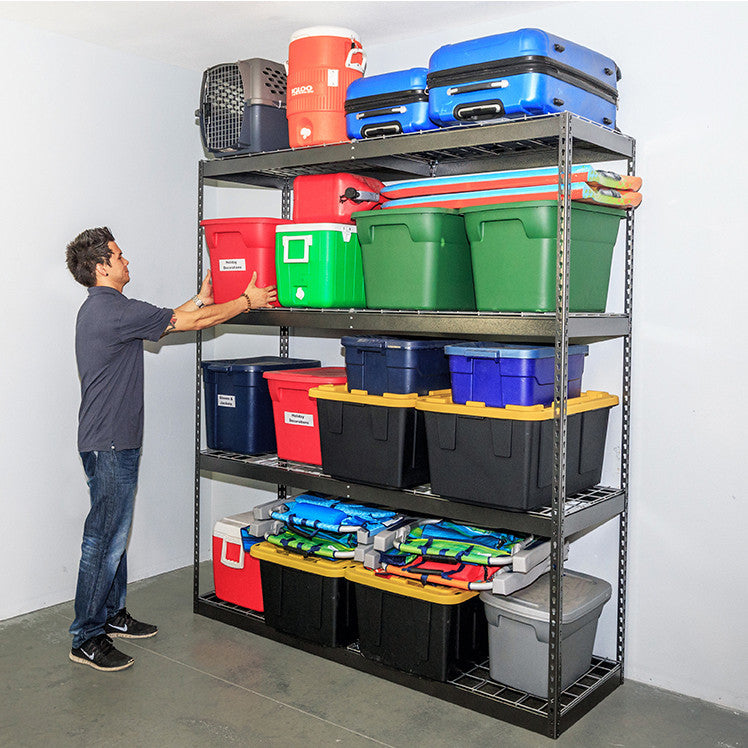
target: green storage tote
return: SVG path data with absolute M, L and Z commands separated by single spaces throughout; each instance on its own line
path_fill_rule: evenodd
M 348 224 L 320 223 L 282 225 L 283 230 L 276 231 L 276 272 L 279 302 L 285 307 L 338 308 L 362 308 L 366 306 L 360 247 L 355 227 Z
M 402 209 L 362 211 L 353 214 L 361 245 L 367 304 L 368 308 L 459 311 L 475 309 L 475 301 L 469 242 L 465 233 L 464 221 L 458 210 L 441 208 Z
M 556 288 L 557 200 L 511 203 L 461 209 L 470 243 L 477 309 L 483 311 L 546 312 L 555 310 Z M 571 219 L 569 294 L 569 311 L 574 312 L 604 312 L 606 307 L 612 257 L 620 222 L 626 213 L 620 209 L 586 204 L 574 203 L 570 207 Z

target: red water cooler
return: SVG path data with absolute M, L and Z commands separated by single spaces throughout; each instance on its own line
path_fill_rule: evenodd
M 345 102 L 348 85 L 353 81 L 363 76 L 366 65 L 366 57 L 357 35 L 349 29 L 334 27 L 319 26 L 302 29 L 292 34 L 289 46 L 286 107 L 289 130 L 289 143 L 291 147 L 296 147 L 348 141 L 345 118 Z

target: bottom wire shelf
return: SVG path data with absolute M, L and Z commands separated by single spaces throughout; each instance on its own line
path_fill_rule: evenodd
M 357 641 L 344 649 L 319 645 L 312 645 L 285 634 L 280 634 L 266 624 L 263 614 L 220 600 L 213 591 L 199 597 L 198 612 L 263 636 L 269 637 L 384 678 L 395 679 L 402 684 L 464 706 L 505 719 L 513 712 L 525 714 L 531 720 L 518 719 L 517 723 L 534 730 L 550 718 L 549 700 L 516 689 L 491 679 L 487 660 L 462 671 L 445 683 L 431 681 L 420 676 L 398 671 L 365 658 L 361 653 Z M 610 690 L 612 681 L 620 682 L 620 665 L 615 661 L 594 655 L 589 670 L 561 693 L 559 701 L 561 717 L 570 716 L 580 705 L 599 691 L 603 694 L 595 702 Z

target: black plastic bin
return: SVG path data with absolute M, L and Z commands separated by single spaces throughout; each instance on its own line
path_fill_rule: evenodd
M 449 394 L 420 398 L 416 407 L 425 414 L 432 490 L 436 494 L 469 503 L 526 511 L 550 504 L 552 496 L 553 468 L 553 406 L 534 405 L 494 408 L 479 404 L 454 405 Z M 601 478 L 609 411 L 619 399 L 607 393 L 590 391 L 567 401 L 567 457 L 566 490 L 568 496 L 597 484 Z
M 358 390 L 348 391 L 346 385 L 323 385 L 309 390 L 310 397 L 317 399 L 323 472 L 337 478 L 363 483 L 398 488 L 409 488 L 429 481 L 429 469 L 424 416 L 414 408 L 419 396 L 415 394 L 390 394 L 383 396 L 374 396 Z
M 488 656 L 488 629 L 483 605 L 477 593 L 453 588 L 422 584 L 417 581 L 377 574 L 361 566 L 355 566 L 346 571 L 346 577 L 356 584 L 356 592 L 360 651 L 365 657 L 406 672 L 441 681 L 453 677 L 459 670 L 484 661 Z
M 350 561 L 336 561 L 314 557 L 308 557 L 282 549 L 264 541 L 251 547 L 250 554 L 259 560 L 264 606 L 265 623 L 277 630 L 309 641 L 328 646 L 347 646 L 358 638 L 354 585 L 345 578 L 345 572 L 355 563 Z

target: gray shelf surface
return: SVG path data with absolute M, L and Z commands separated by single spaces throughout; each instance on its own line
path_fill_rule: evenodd
M 356 173 L 386 181 L 555 165 L 558 159 L 558 141 L 561 113 L 493 124 L 481 124 L 332 144 L 207 160 L 203 162 L 205 178 L 275 188 L 282 187 L 285 181 L 299 175 L 338 172 Z M 633 154 L 635 140 L 572 114 L 573 161 L 579 163 L 625 160 Z
M 203 450 L 200 456 L 200 469 L 208 471 L 294 487 L 298 489 L 322 492 L 357 501 L 365 501 L 396 510 L 417 515 L 423 514 L 481 526 L 496 527 L 548 537 L 552 534 L 552 519 L 550 506 L 530 512 L 503 510 L 499 508 L 455 501 L 431 493 L 429 486 L 425 485 L 410 489 L 396 489 L 353 483 L 331 477 L 323 473 L 320 467 L 278 459 L 276 455 L 251 456 L 218 450 Z M 568 537 L 578 532 L 598 526 L 618 515 L 623 509 L 623 491 L 616 488 L 597 486 L 567 498 L 564 507 L 564 536 Z
M 528 342 L 553 343 L 557 323 L 554 313 L 455 312 L 396 310 L 328 309 L 275 308 L 254 310 L 238 316 L 224 324 L 324 329 L 344 333 L 405 333 L 449 338 L 464 336 L 473 338 L 488 337 L 496 340 L 520 338 Z M 571 313 L 569 317 L 569 341 L 577 343 L 590 343 L 625 336 L 630 332 L 630 320 L 626 314 L 603 314 Z

